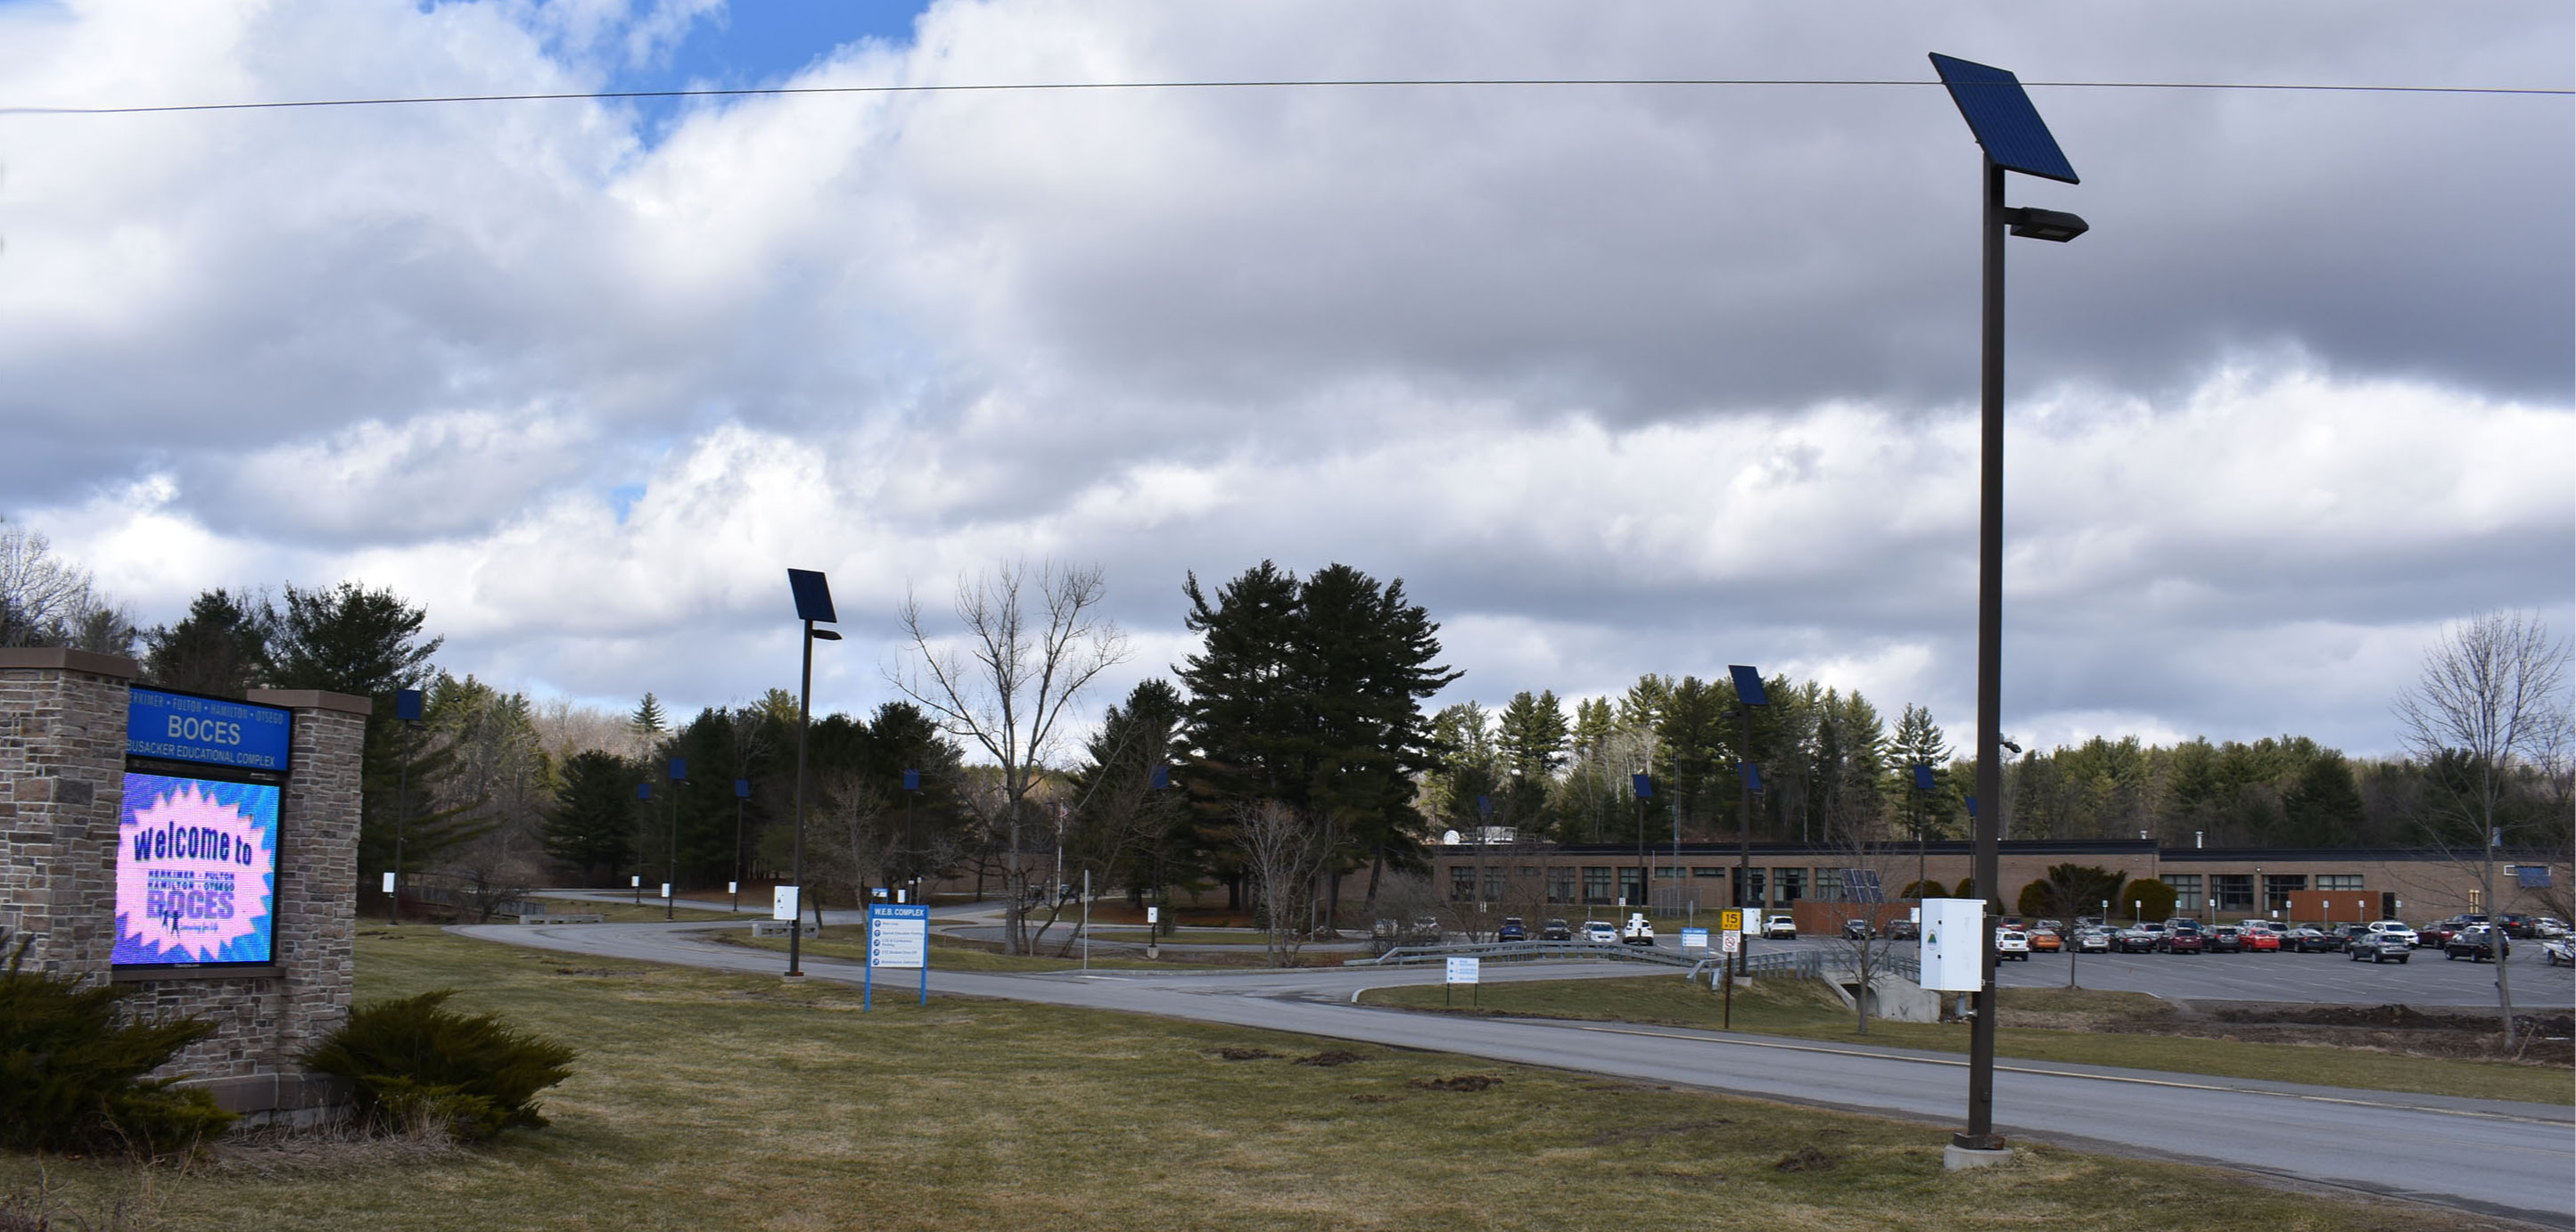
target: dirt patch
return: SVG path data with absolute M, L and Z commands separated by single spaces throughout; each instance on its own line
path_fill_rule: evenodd
M 2464 1007 L 2417 1008 L 2401 1004 L 2366 1006 L 2239 1002 L 2189 1004 L 2178 1001 L 2152 1009 L 2110 1013 L 2002 1010 L 2000 1026 L 2109 1033 L 2158 1035 L 2357 1049 L 2414 1057 L 2503 1061 L 2543 1067 L 2576 1068 L 2576 1015 L 2551 1011 L 2517 1016 L 2517 1046 L 2505 1049 L 2496 1015 Z
M 1641 1128 L 1622 1128 L 1603 1131 L 1594 1137 L 1589 1145 L 1597 1147 L 1625 1142 L 1648 1141 L 1662 1137 L 1698 1132 L 1733 1125 L 1732 1119 L 1724 1118 L 1709 1118 Z
M 1391 1095 L 1376 1093 L 1356 1093 L 1349 1096 L 1350 1102 L 1369 1104 L 1392 1102 L 1396 1097 Z
M 1837 1161 L 1814 1146 L 1805 1146 L 1784 1156 L 1773 1165 L 1776 1170 L 1786 1172 L 1830 1171 L 1837 1166 Z
M 1310 1056 L 1297 1058 L 1293 1063 L 1301 1066 L 1336 1067 L 1359 1062 L 1367 1059 L 1357 1054 L 1340 1050 L 1327 1050 Z
M 1479 1074 L 1467 1074 L 1452 1077 L 1432 1079 L 1413 1079 L 1407 1085 L 1421 1089 L 1460 1092 L 1480 1092 L 1501 1085 L 1503 1080 L 1494 1076 Z
M 646 973 L 638 969 L 585 968 L 557 967 L 554 973 L 560 975 L 596 977 L 627 976 L 639 976 Z
M 1267 1049 L 1230 1046 L 1224 1046 L 1204 1051 L 1226 1061 L 1244 1061 L 1276 1058 L 1283 1055 Z

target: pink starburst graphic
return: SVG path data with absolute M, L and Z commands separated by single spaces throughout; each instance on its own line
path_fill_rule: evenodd
M 126 963 L 266 961 L 273 825 L 257 814 L 262 792 L 273 798 L 274 788 L 219 786 L 254 796 L 238 805 L 216 797 L 209 783 L 137 774 L 128 777 L 128 807 L 120 829 L 116 895 L 119 931 L 112 962 Z

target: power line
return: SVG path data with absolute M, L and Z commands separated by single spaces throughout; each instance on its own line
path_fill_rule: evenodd
M 767 97 L 825 95 L 1191 90 L 1258 90 L 1356 88 L 1569 87 L 1935 87 L 1938 81 L 1896 79 L 1651 78 L 1454 78 L 1446 79 L 1281 79 L 1002 83 L 718 88 L 419 96 L 99 107 L 0 106 L 0 115 L 110 115 L 544 101 Z M 2220 82 L 2029 81 L 2026 86 L 2047 88 L 2576 97 L 2576 89 Z

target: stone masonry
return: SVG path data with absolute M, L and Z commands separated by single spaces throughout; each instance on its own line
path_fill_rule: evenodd
M 96 981 L 138 984 L 129 1012 L 152 1016 L 187 1014 L 215 1023 L 216 1032 L 174 1059 L 164 1072 L 188 1074 L 236 1111 L 290 1115 L 334 1101 L 331 1089 L 300 1074 L 295 1056 L 345 1021 L 351 995 L 362 755 L 367 699 L 313 691 L 253 691 L 247 700 L 291 709 L 295 715 L 290 773 L 282 791 L 272 964 L 252 968 L 113 971 L 115 843 L 121 802 L 128 688 L 137 666 L 129 660 L 64 649 L 0 650 L 0 925 L 29 940 L 28 966 Z

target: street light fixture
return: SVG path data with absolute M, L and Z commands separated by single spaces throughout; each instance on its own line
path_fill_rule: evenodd
M 791 875 L 798 918 L 790 919 L 788 964 L 784 979 L 801 981 L 801 919 L 803 912 L 802 877 L 806 789 L 806 760 L 810 719 L 810 691 L 814 642 L 841 640 L 840 633 L 815 628 L 816 623 L 838 623 L 824 572 L 790 568 L 787 573 L 799 621 L 803 624 L 796 773 L 794 791 L 794 843 Z M 819 904 L 814 911 L 819 931 Z
M 2004 261 L 2006 232 L 2062 243 L 2084 233 L 2087 224 L 2068 213 L 2007 206 L 2003 197 L 2006 171 L 2072 184 L 2081 182 L 2015 76 L 2009 71 L 1935 53 L 1929 59 L 1983 151 L 1981 413 L 1981 507 L 1979 553 L 1977 792 L 1986 798 L 2002 800 L 1999 745 L 2004 413 Z M 1982 977 L 1973 1020 L 1967 1128 L 1954 1137 L 1944 1161 L 1952 1169 L 2008 1162 L 2005 1140 L 1993 1130 L 1993 1080 L 1996 1022 L 1994 929 L 1981 930 Z M 1980 897 L 1992 902 L 1999 893 L 1999 810 L 1975 823 L 1975 876 Z
M 1739 806 L 1739 827 L 1738 910 L 1743 910 L 1742 896 L 1750 892 L 1752 885 L 1749 856 L 1749 823 L 1752 795 L 1761 789 L 1753 752 L 1752 707 L 1768 706 L 1767 693 L 1758 669 L 1750 666 L 1730 665 L 1729 669 L 1738 702 L 1737 710 L 1743 733 Z M 1748 919 L 1737 951 L 1733 976 L 1740 979 L 1746 975 L 1752 938 L 1764 931 L 1756 920 Z M 1756 904 L 1757 913 L 1767 902 L 1769 888 L 1766 884 L 1763 904 Z

